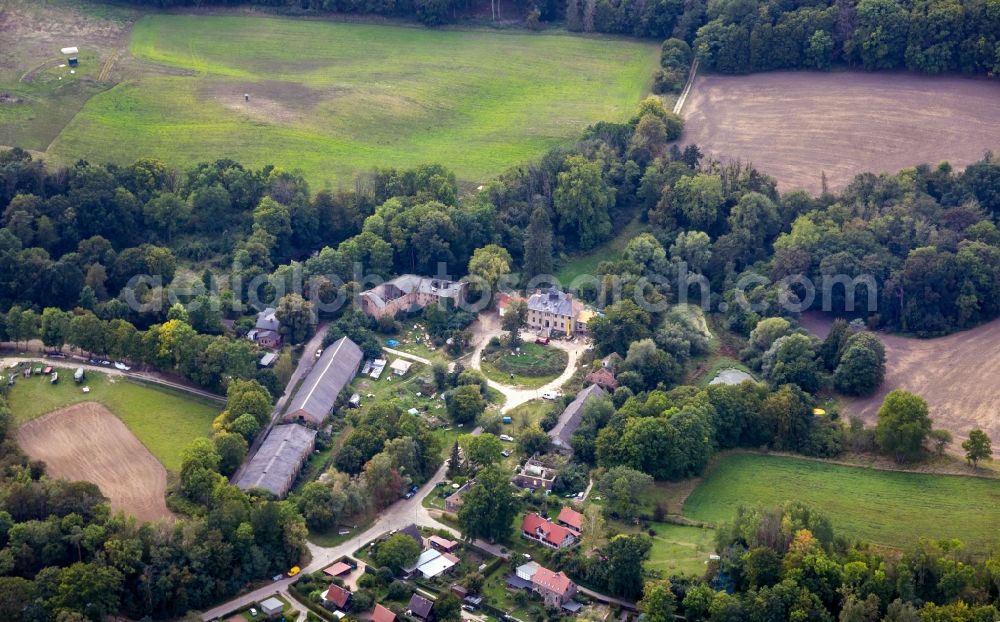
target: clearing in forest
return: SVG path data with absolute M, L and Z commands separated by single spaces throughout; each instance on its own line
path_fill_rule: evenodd
M 161 464 L 116 416 L 99 403 L 86 402 L 64 408 L 35 419 L 19 427 L 16 435 L 18 444 L 32 459 L 45 461 L 49 476 L 75 481 L 85 480 L 96 484 L 109 499 L 113 509 L 133 515 L 140 520 L 170 519 L 171 515 L 165 504 L 167 473 Z

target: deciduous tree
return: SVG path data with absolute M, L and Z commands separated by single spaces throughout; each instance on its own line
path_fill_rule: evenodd
M 547 210 L 540 206 L 535 208 L 531 215 L 528 228 L 525 233 L 524 250 L 524 275 L 527 280 L 538 275 L 545 275 L 553 273 L 553 233 L 551 219 Z
M 977 467 L 980 460 L 992 458 L 992 453 L 991 440 L 985 432 L 977 428 L 970 431 L 968 439 L 962 443 L 962 447 L 965 451 L 967 460 L 973 467 Z
M 519 510 L 519 504 L 514 494 L 515 490 L 510 481 L 508 471 L 497 464 L 481 470 L 477 476 L 475 484 L 465 493 L 458 518 L 464 535 L 468 538 L 483 538 L 493 541 L 504 541 L 510 536 L 514 519 Z
M 615 190 L 605 182 L 600 162 L 588 160 L 582 156 L 574 155 L 566 158 L 563 171 L 558 174 L 556 187 L 553 197 L 553 204 L 559 219 L 559 229 L 565 234 L 569 234 L 581 250 L 590 249 L 607 238 L 611 229 L 611 223 L 608 211 L 614 204 Z
M 931 420 L 929 416 L 927 403 L 921 397 L 897 388 L 887 395 L 878 413 L 878 422 L 876 430 L 876 440 L 881 450 L 901 462 L 914 460 L 919 457 L 923 444 L 931 430 Z

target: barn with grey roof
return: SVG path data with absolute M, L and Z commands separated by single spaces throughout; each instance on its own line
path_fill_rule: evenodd
M 284 418 L 285 422 L 294 422 L 311 423 L 320 427 L 332 410 L 339 394 L 353 379 L 363 359 L 363 351 L 348 337 L 343 337 L 325 349 L 299 388 L 286 411 Z
M 316 431 L 300 425 L 278 425 L 273 428 L 257 452 L 245 467 L 236 484 L 240 489 L 245 491 L 256 488 L 266 490 L 281 498 L 287 495 L 304 463 L 313 451 L 315 444 Z
M 549 432 L 553 445 L 562 452 L 571 452 L 570 439 L 579 427 L 582 420 L 585 406 L 590 400 L 603 398 L 608 395 L 600 386 L 593 384 L 581 390 L 570 404 L 565 408 L 556 425 Z

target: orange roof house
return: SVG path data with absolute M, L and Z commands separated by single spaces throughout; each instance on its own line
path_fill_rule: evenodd
M 333 583 L 329 588 L 323 597 L 324 600 L 335 605 L 338 609 L 344 609 L 349 602 L 352 595 L 351 592 Z
M 393 612 L 380 604 L 376 603 L 372 612 L 371 617 L 372 622 L 395 622 L 397 616 Z
M 574 530 L 578 533 L 582 532 L 584 516 L 579 512 L 568 507 L 563 507 L 560 512 L 557 518 L 557 522 L 562 525 Z
M 577 543 L 576 533 L 565 527 L 551 522 L 535 513 L 530 513 L 523 518 L 521 529 L 523 537 L 536 541 L 548 547 L 557 549 L 571 546 Z

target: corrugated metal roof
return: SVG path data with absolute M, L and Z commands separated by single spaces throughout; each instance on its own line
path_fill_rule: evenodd
M 342 389 L 349 384 L 354 377 L 363 358 L 362 350 L 346 336 L 326 348 L 296 393 L 286 412 L 292 414 L 302 415 L 315 424 L 320 426 L 331 411 L 338 396 Z
M 315 431 L 300 425 L 276 425 L 247 465 L 236 484 L 241 489 L 261 488 L 269 491 L 279 497 L 284 496 L 297 475 L 301 465 L 314 446 Z

